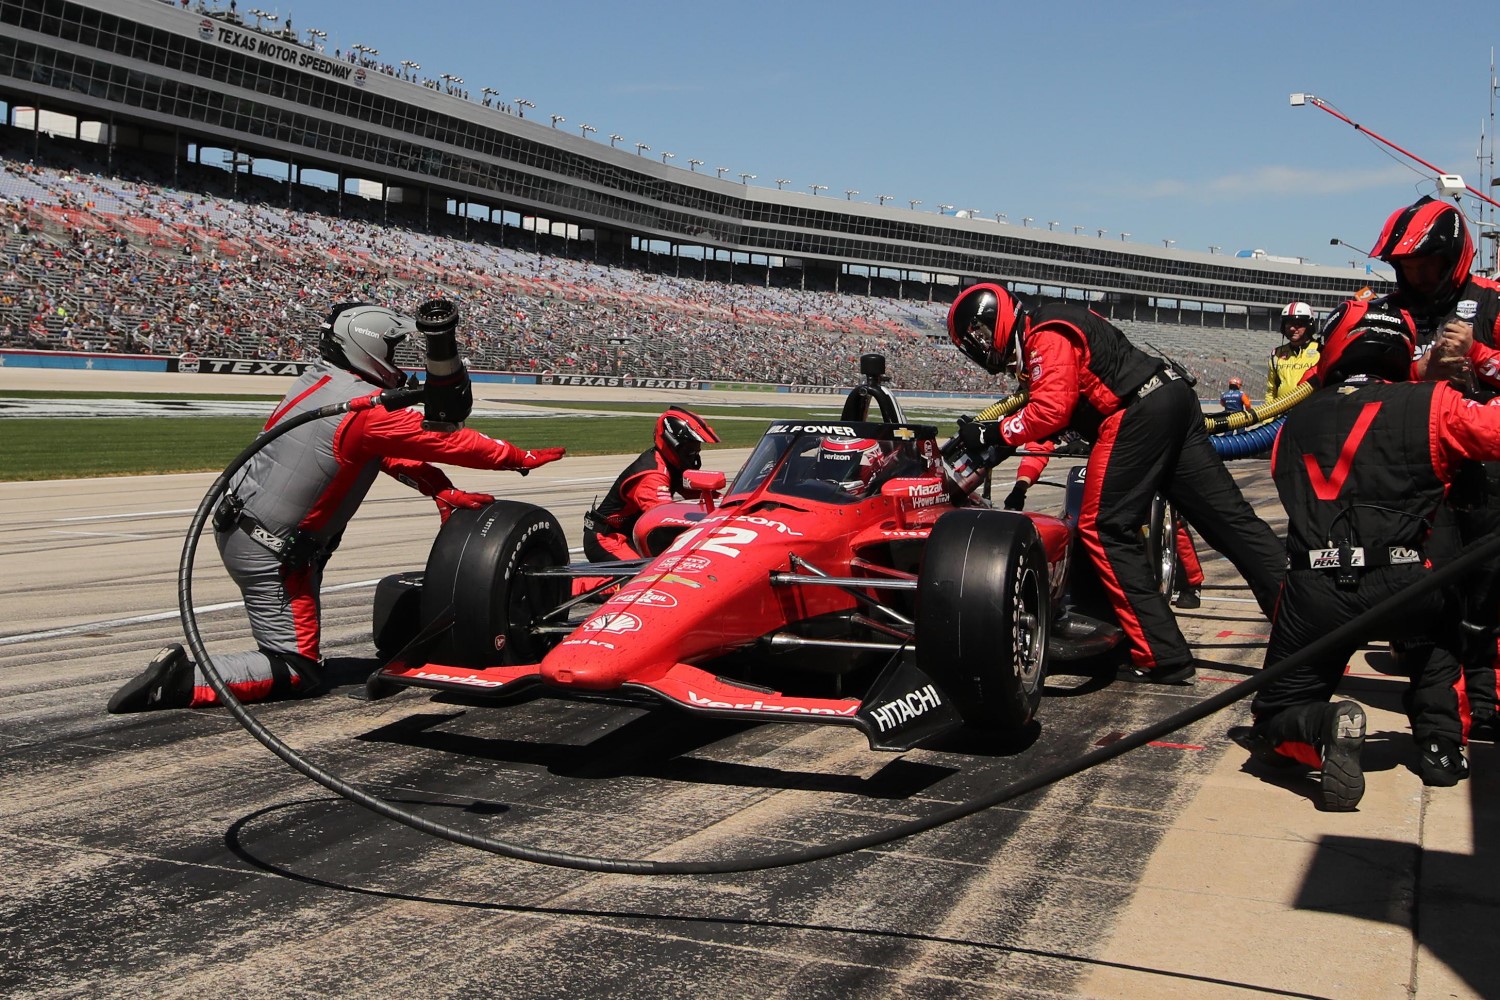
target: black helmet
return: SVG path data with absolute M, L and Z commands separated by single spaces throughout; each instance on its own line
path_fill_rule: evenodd
M 1436 309 L 1445 309 L 1453 303 L 1468 279 L 1475 255 L 1475 249 L 1462 216 L 1456 206 L 1425 196 L 1412 205 L 1394 212 L 1388 219 L 1370 255 L 1395 266 L 1397 285 L 1404 304 L 1412 305 L 1417 299 Z M 1407 283 L 1399 262 L 1405 257 L 1434 256 L 1444 262 L 1443 274 L 1436 291 L 1430 294 L 1415 291 Z
M 1407 381 L 1415 350 L 1415 331 L 1410 315 L 1381 300 L 1350 300 L 1337 307 L 1327 320 L 1323 332 L 1323 344 L 1315 372 L 1320 384 L 1327 386 L 1344 380 L 1356 374 L 1366 374 L 1390 381 Z
M 719 443 L 719 438 L 705 420 L 685 408 L 673 406 L 661 414 L 657 421 L 654 439 L 656 448 L 673 468 L 680 470 L 701 468 L 700 450 L 704 443 Z
M 323 359 L 374 384 L 389 388 L 399 387 L 404 382 L 404 374 L 395 359 L 395 352 L 400 343 L 418 328 L 412 318 L 373 304 L 352 302 L 335 305 L 321 327 L 320 349 Z
M 981 283 L 967 288 L 954 301 L 947 318 L 947 328 L 951 340 L 960 351 L 991 374 L 999 374 L 1016 353 L 1015 337 L 1024 323 L 1025 314 L 1014 297 L 999 284 Z

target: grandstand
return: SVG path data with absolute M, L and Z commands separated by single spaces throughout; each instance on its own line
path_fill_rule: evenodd
M 561 132 L 376 66 L 337 64 L 282 33 L 260 33 L 229 11 L 132 0 L 0 0 L 0 98 L 12 123 L 18 106 L 30 107 L 30 128 L 0 127 L 9 266 L 0 287 L 0 335 L 10 346 L 210 353 L 293 359 L 307 352 L 300 334 L 329 300 L 356 295 L 407 307 L 426 294 L 450 294 L 464 306 L 475 364 L 504 370 L 669 374 L 716 380 L 841 384 L 859 352 L 880 349 L 911 386 L 994 388 L 985 376 L 957 364 L 942 338 L 942 314 L 957 289 L 974 280 L 997 280 L 1017 291 L 1085 301 L 1143 343 L 1177 357 L 1215 387 L 1230 373 L 1252 378 L 1264 367 L 1281 303 L 1296 297 L 1327 309 L 1363 285 L 1346 270 L 1153 248 L 758 188 L 666 166 Z M 288 181 L 241 173 L 234 166 L 249 157 L 285 163 Z M 75 116 L 73 138 L 42 132 L 43 113 Z M 332 190 L 296 180 L 309 168 L 338 177 Z M 346 194 L 356 180 L 381 192 L 379 201 Z M 232 169 L 204 161 L 222 149 Z

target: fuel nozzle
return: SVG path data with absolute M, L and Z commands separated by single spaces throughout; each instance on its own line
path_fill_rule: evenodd
M 458 319 L 458 308 L 448 299 L 430 299 L 419 305 L 416 314 L 416 325 L 426 340 L 426 373 L 423 429 L 451 432 L 460 428 L 472 410 L 472 390 L 466 366 L 458 354 L 455 332 Z

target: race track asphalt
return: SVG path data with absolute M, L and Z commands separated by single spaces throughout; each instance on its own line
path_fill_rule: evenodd
M 1314 809 L 1315 781 L 1260 771 L 1223 734 L 1248 716 L 1243 703 L 1077 777 L 923 834 L 810 865 L 745 874 L 686 877 L 603 874 L 517 862 L 431 838 L 347 802 L 289 769 L 220 709 L 109 716 L 103 704 L 162 645 L 179 637 L 175 577 L 185 528 L 212 475 L 0 484 L 0 943 L 0 995 L 11 997 L 810 997 L 1476 997 L 1500 995 L 1490 951 L 1500 893 L 1495 747 L 1473 746 L 1475 779 L 1454 789 L 1423 789 L 1415 774 L 1396 681 L 1379 646 L 1353 663 L 1346 691 L 1370 709 L 1369 790 L 1359 812 L 1329 815 Z M 320 766 L 428 818 L 532 847 L 626 858 L 711 860 L 774 853 L 889 828 L 1069 760 L 1224 689 L 1259 668 L 1267 627 L 1232 566 L 1205 550 L 1204 607 L 1179 617 L 1199 653 L 1218 664 L 1190 688 L 1146 689 L 1060 666 L 1048 688 L 1040 730 L 1020 746 L 994 747 L 959 739 L 898 755 L 873 753 L 852 729 L 712 723 L 638 706 L 539 699 L 502 707 L 470 707 L 415 691 L 374 703 L 350 697 L 373 664 L 368 615 L 374 580 L 422 564 L 438 523 L 430 502 L 394 484 L 377 486 L 328 570 L 324 647 L 339 684 L 326 696 L 255 707 L 267 727 Z M 461 486 L 542 504 L 557 513 L 576 547 L 580 515 L 626 461 L 619 457 L 568 459 L 527 476 L 454 471 Z M 210 652 L 235 650 L 246 640 L 236 594 L 209 547 L 196 564 L 194 599 Z M 1254 504 L 1279 530 L 1282 520 L 1262 462 L 1233 465 Z M 714 454 L 731 472 L 742 451 Z

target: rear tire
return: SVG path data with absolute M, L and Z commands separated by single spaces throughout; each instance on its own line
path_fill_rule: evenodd
M 561 604 L 569 594 L 569 579 L 530 577 L 528 569 L 568 565 L 566 535 L 552 514 L 539 506 L 501 499 L 477 510 L 455 509 L 439 532 L 427 561 L 422 588 L 421 622 L 424 628 L 451 608 L 455 618 L 452 627 L 437 643 L 427 659 L 462 666 L 486 666 L 534 663 L 555 643 L 555 639 L 534 634 L 529 630 L 537 618 Z
M 915 639 L 917 664 L 956 700 L 959 712 L 970 726 L 1016 730 L 1028 724 L 1038 711 L 1048 667 L 1047 635 L 1051 620 L 1047 562 L 1041 540 L 1030 519 L 1019 513 L 985 510 L 957 510 L 941 516 L 929 536 L 918 578 Z
M 1158 493 L 1153 499 L 1147 526 L 1147 543 L 1148 557 L 1161 594 L 1170 598 L 1173 592 L 1178 568 L 1178 559 L 1176 545 L 1176 509 Z

